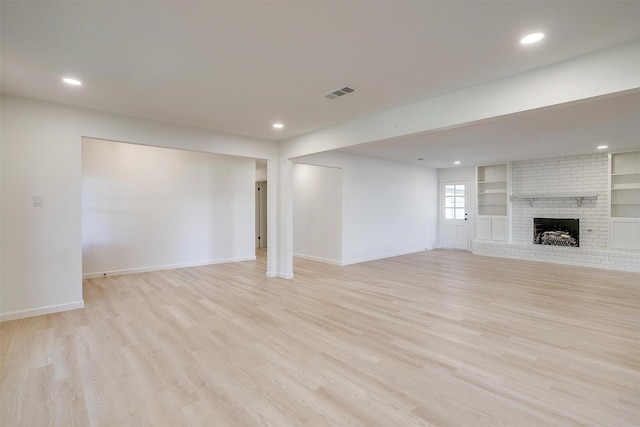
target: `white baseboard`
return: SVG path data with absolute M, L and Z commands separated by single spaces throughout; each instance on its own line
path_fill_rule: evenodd
M 296 257 L 309 260 L 321 262 L 334 265 L 341 265 L 343 264 L 339 261 L 325 258 L 308 255 L 296 253 L 294 253 L 293 256 Z
M 54 305 L 22 310 L 19 310 L 0 314 L 0 322 L 13 320 L 30 317 L 55 313 L 77 309 L 84 308 L 84 300 L 76 301 L 76 302 Z
M 275 272 L 267 272 L 266 275 L 267 278 L 278 278 L 291 279 L 295 276 L 292 274 L 282 274 Z
M 365 262 L 373 261 L 388 258 L 421 252 L 426 250 L 430 250 L 430 248 L 419 248 L 412 250 L 399 252 L 371 257 L 352 260 L 344 261 L 340 261 L 307 255 L 304 254 L 294 253 L 294 257 L 316 261 L 325 263 L 333 265 L 343 266 Z
M 405 251 L 378 256 L 371 257 L 358 259 L 353 260 L 343 261 L 340 265 L 344 266 L 354 264 L 373 261 L 388 258 L 422 252 L 426 250 L 430 250 L 430 248 L 421 248 L 412 250 L 408 251 Z
M 256 260 L 256 256 L 252 256 L 248 257 L 244 257 L 223 259 L 195 262 L 191 263 L 173 264 L 169 265 L 155 266 L 116 270 L 106 271 L 102 272 L 86 273 L 82 275 L 83 279 L 97 278 L 100 277 L 121 275 L 132 274 L 181 268 L 193 267 L 218 264 L 245 261 Z

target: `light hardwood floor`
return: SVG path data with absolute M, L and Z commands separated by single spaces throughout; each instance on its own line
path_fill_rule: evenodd
M 611 426 L 640 425 L 640 274 L 481 257 L 463 252 L 437 250 L 341 268 L 304 260 L 295 260 L 295 280 L 265 279 L 264 253 L 255 261 L 86 280 L 84 286 L 86 309 L 1 323 L 1 426 L 386 426 L 572 426 Z

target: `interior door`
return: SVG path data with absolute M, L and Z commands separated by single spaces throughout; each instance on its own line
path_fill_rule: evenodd
M 468 183 L 465 181 L 443 181 L 441 187 L 441 239 L 443 248 L 447 248 L 469 250 L 468 192 Z
M 255 204 L 256 212 L 256 224 L 255 228 L 256 234 L 256 248 L 267 248 L 267 184 L 266 180 L 261 182 L 256 182 L 256 200 Z

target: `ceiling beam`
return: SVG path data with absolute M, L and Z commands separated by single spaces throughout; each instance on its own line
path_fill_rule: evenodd
M 465 89 L 445 95 L 346 122 L 281 142 L 281 158 L 292 158 L 372 142 L 460 126 L 465 124 L 496 117 L 640 88 L 640 39 L 604 50 L 503 79 Z

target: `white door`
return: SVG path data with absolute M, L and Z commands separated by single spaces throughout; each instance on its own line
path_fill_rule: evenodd
M 468 210 L 467 182 L 463 181 L 444 181 L 441 187 L 441 233 L 442 247 L 445 248 L 468 250 L 469 246 Z
M 255 204 L 256 212 L 256 224 L 255 228 L 256 234 L 256 248 L 267 248 L 267 181 L 256 182 L 256 200 Z

